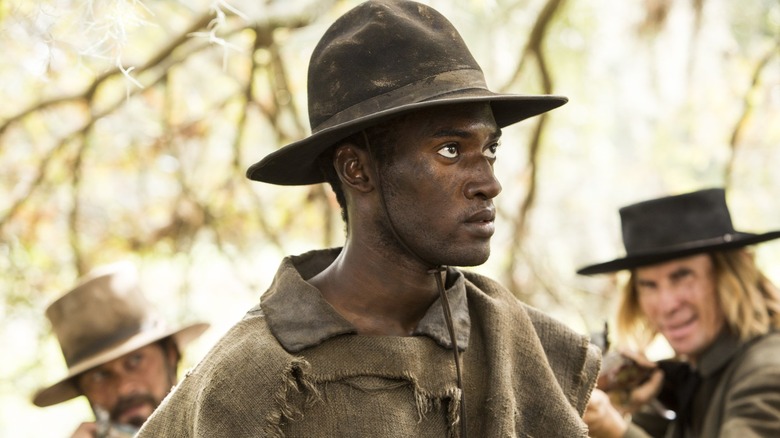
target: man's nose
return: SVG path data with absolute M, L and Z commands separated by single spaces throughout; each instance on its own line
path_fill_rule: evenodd
M 117 392 L 120 397 L 130 395 L 138 392 L 140 385 L 138 379 L 130 373 L 119 373 L 116 378 Z
M 493 199 L 501 192 L 502 187 L 495 175 L 492 165 L 486 159 L 482 158 L 470 169 L 470 179 L 464 187 L 465 195 L 468 199 L 479 197 L 486 199 Z
M 679 295 L 675 289 L 667 286 L 661 286 L 659 289 L 658 298 L 658 302 L 659 310 L 664 314 L 670 314 L 675 312 L 679 307 L 681 299 Z

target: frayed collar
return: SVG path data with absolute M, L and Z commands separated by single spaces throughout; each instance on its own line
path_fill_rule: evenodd
M 270 288 L 262 296 L 260 306 L 275 337 L 288 352 L 294 353 L 319 344 L 332 337 L 357 333 L 356 328 L 339 314 L 323 297 L 319 291 L 306 281 L 321 271 L 331 263 L 340 252 L 340 248 L 313 251 L 297 256 L 286 257 L 282 262 Z M 448 268 L 447 274 L 449 286 L 446 291 L 449 299 L 457 342 L 460 350 L 465 350 L 469 341 L 470 324 L 464 276 L 459 270 Z M 427 336 L 445 348 L 453 348 L 443 314 L 441 300 L 437 299 L 428 310 L 413 333 L 417 336 Z

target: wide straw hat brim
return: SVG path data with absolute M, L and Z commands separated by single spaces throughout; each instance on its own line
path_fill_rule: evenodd
M 318 156 L 339 141 L 366 128 L 388 119 L 412 111 L 431 107 L 467 103 L 490 103 L 498 126 L 502 128 L 559 107 L 568 102 L 567 97 L 554 95 L 512 95 L 496 94 L 484 89 L 478 89 L 458 92 L 423 102 L 417 102 L 369 114 L 319 131 L 306 138 L 288 145 L 268 155 L 248 169 L 246 175 L 249 179 L 280 185 L 304 185 L 320 183 L 326 181 L 317 164 Z
M 773 231 L 761 234 L 738 232 L 730 234 L 717 238 L 691 242 L 681 245 L 669 247 L 643 253 L 637 253 L 606 262 L 590 265 L 577 270 L 577 274 L 590 275 L 614 272 L 626 269 L 632 269 L 645 266 L 649 266 L 660 263 L 697 254 L 735 249 L 775 239 L 780 238 L 780 231 Z
M 38 391 L 33 398 L 33 402 L 36 406 L 43 407 L 54 405 L 82 395 L 73 381 L 75 377 L 86 371 L 121 357 L 133 351 L 171 336 L 180 350 L 187 344 L 198 337 L 209 328 L 209 323 L 196 323 L 180 329 L 167 329 L 163 327 L 159 329 L 141 332 L 102 352 L 77 363 L 70 367 L 67 375 L 54 384 Z

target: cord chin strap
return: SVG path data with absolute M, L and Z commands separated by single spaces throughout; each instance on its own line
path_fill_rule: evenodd
M 429 274 L 433 275 L 436 281 L 442 303 L 442 307 L 450 338 L 452 345 L 453 356 L 456 368 L 457 382 L 457 386 L 460 392 L 460 421 L 461 437 L 466 438 L 466 405 L 465 392 L 463 386 L 461 364 L 458 345 L 451 314 L 451 310 L 447 296 L 444 287 L 441 274 L 447 270 L 444 267 L 440 266 L 428 271 Z
M 391 231 L 397 242 L 399 242 L 404 249 L 424 265 L 433 267 L 426 272 L 433 276 L 436 282 L 450 339 L 452 345 L 453 357 L 455 363 L 457 383 L 460 397 L 460 416 L 459 420 L 460 426 L 460 434 L 461 438 L 467 438 L 466 415 L 466 401 L 465 392 L 463 387 L 460 355 L 451 314 L 451 310 L 444 286 L 442 277 L 446 270 L 444 266 L 431 263 L 425 260 L 408 246 L 398 233 L 389 213 L 383 191 L 379 167 L 367 135 L 365 130 L 361 131 L 367 149 L 372 160 L 374 170 L 377 180 L 377 191 L 384 214 L 388 222 Z

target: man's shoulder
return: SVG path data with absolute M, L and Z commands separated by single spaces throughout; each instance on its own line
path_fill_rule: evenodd
M 142 428 L 139 437 L 178 436 L 244 436 L 249 429 L 263 436 L 270 436 L 283 410 L 276 406 L 290 388 L 297 388 L 297 379 L 308 366 L 307 362 L 286 352 L 275 340 L 260 310 L 255 308 L 248 312 L 246 317 L 229 329 L 204 357 L 196 367 L 188 372 L 169 394 Z
M 467 282 L 480 292 L 488 296 L 492 299 L 507 302 L 511 304 L 517 304 L 526 307 L 526 304 L 522 302 L 505 287 L 495 280 L 487 276 L 474 272 L 466 270 L 460 270 Z
M 763 335 L 758 338 L 751 347 L 751 349 L 754 348 L 760 349 L 765 348 L 780 348 L 780 328 L 776 328 Z M 780 354 L 774 357 L 780 362 Z
M 526 315 L 533 324 L 536 331 L 544 335 L 552 333 L 560 332 L 568 337 L 574 337 L 578 339 L 583 336 L 578 334 L 568 326 L 562 322 L 548 314 L 522 301 L 506 288 L 497 281 L 486 276 L 476 273 L 467 271 L 463 271 L 464 276 L 479 292 L 488 296 L 497 305 L 505 305 L 516 309 Z
M 764 371 L 771 371 L 776 374 L 780 373 L 780 330 L 774 330 L 751 341 L 741 353 L 737 366 L 737 373 L 748 375 Z
M 594 387 L 601 361 L 600 350 L 590 343 L 587 337 L 577 332 L 567 325 L 544 312 L 521 301 L 496 281 L 480 274 L 464 271 L 464 275 L 472 288 L 471 297 L 481 298 L 477 307 L 483 308 L 488 307 L 502 320 L 511 319 L 510 329 L 522 334 L 526 342 L 530 341 L 527 335 L 535 336 L 542 348 L 547 362 L 562 389 L 578 412 L 582 414 L 591 391 Z
M 244 318 L 232 326 L 214 345 L 201 361 L 196 370 L 201 373 L 207 373 L 214 369 L 223 374 L 227 368 L 232 372 L 241 373 L 247 363 L 258 365 L 259 357 L 264 362 L 278 361 L 283 364 L 290 361 L 292 356 L 284 350 L 273 335 L 259 306 L 256 306 L 248 311 Z

